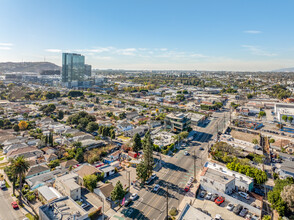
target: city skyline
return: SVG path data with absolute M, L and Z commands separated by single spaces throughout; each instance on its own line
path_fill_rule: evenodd
M 0 29 L 5 30 L 0 36 L 0 62 L 41 61 L 45 60 L 61 66 L 61 57 L 62 52 L 82 53 L 93 68 L 101 69 L 180 70 L 198 70 L 269 71 L 282 68 L 289 68 L 294 66 L 294 30 L 290 28 L 294 19 L 294 15 L 291 11 L 294 5 L 291 1 L 274 2 L 270 4 L 266 1 L 248 1 L 244 2 L 230 1 L 186 1 L 182 2 L 176 1 L 109 1 L 105 2 L 87 1 L 37 1 L 33 0 L 25 1 L 16 0 L 12 1 L 3 0 L 0 11 Z

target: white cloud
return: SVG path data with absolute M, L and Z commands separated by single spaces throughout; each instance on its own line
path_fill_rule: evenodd
M 247 49 L 247 50 L 251 52 L 251 54 L 261 56 L 265 56 L 270 57 L 277 56 L 277 54 L 268 52 L 256 46 L 250 45 L 241 45 L 242 47 Z
M 258 30 L 247 30 L 245 31 L 244 32 L 244 33 L 253 34 L 261 34 L 262 32 Z
M 0 45 L 0 50 L 11 50 L 11 47 L 1 47 Z
M 0 43 L 0 46 L 7 46 L 10 47 L 14 45 L 11 43 Z
M 47 49 L 44 51 L 52 53 L 60 53 L 63 51 L 59 49 Z

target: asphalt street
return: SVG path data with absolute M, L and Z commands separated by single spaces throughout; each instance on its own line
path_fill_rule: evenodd
M 11 196 L 9 192 L 10 191 L 6 189 L 4 190 L 0 190 L 0 220 L 20 220 L 24 218 L 24 216 L 22 212 L 19 209 L 15 210 L 13 208 L 11 205 L 11 204 L 13 201 Z
M 207 160 L 208 143 L 213 137 L 214 139 L 218 129 L 220 132 L 225 127 L 224 119 L 226 123 L 229 117 L 223 118 L 224 114 L 228 115 L 228 113 L 218 112 L 220 113 L 214 113 L 214 117 L 206 127 L 199 128 L 197 136 L 191 144 L 183 150 L 179 151 L 176 155 L 165 160 L 163 168 L 157 173 L 157 179 L 151 184 L 146 186 L 138 192 L 139 198 L 127 209 L 123 209 L 121 213 L 125 213 L 126 219 L 147 219 L 158 220 L 165 219 L 166 215 L 167 205 L 166 193 L 168 187 L 168 204 L 169 210 L 172 206 L 177 208 L 185 195 L 191 197 L 191 200 L 196 197 L 190 192 L 185 192 L 184 188 L 190 177 L 194 175 L 194 153 L 196 156 L 196 172 L 197 174 Z M 156 193 L 152 189 L 156 184 L 160 184 L 160 188 Z M 183 151 L 188 151 L 190 155 L 185 156 Z M 205 150 L 200 150 L 201 146 Z

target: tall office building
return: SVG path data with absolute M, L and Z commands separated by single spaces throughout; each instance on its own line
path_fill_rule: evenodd
M 72 86 L 72 84 L 77 84 L 85 79 L 85 58 L 83 55 L 72 53 L 63 53 L 62 56 L 62 82 L 68 85 L 68 86 Z
M 85 75 L 89 77 L 91 77 L 91 67 L 92 69 L 91 65 L 85 64 Z

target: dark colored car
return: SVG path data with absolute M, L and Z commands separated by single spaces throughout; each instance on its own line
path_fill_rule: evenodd
M 255 193 L 261 196 L 264 196 L 265 195 L 263 191 L 262 190 L 258 188 L 254 188 L 253 192 L 254 190 L 254 194 Z
M 219 197 L 215 200 L 215 204 L 219 205 L 223 203 L 225 200 L 225 198 L 221 196 Z
M 218 197 L 218 194 L 213 194 L 211 198 L 211 201 L 215 201 Z
M 233 210 L 233 212 L 237 215 L 240 213 L 243 208 L 243 206 L 239 204 L 236 206 L 235 207 Z
M 124 205 L 126 208 L 129 204 L 130 206 L 130 204 L 132 201 L 130 198 L 126 200 Z

